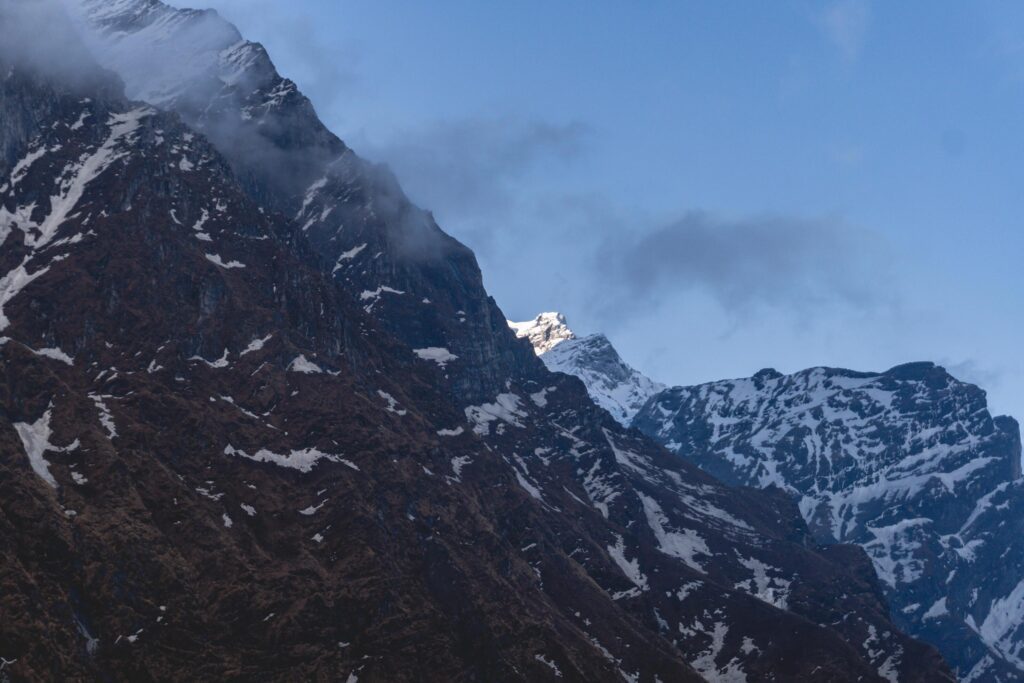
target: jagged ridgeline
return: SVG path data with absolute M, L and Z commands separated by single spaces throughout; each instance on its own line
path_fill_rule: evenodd
M 549 369 L 580 377 L 595 401 L 623 423 L 631 425 L 729 485 L 777 489 L 792 497 L 818 543 L 856 543 L 869 554 L 898 626 L 939 648 L 963 681 L 1018 681 L 1024 674 L 1024 552 L 1020 430 L 1015 419 L 990 415 L 982 389 L 957 380 L 932 363 L 911 363 L 878 374 L 817 367 L 788 376 L 767 368 L 750 378 L 666 389 L 625 364 L 603 334 L 577 338 L 559 313 L 543 313 L 531 322 L 509 324 L 530 343 Z
M 787 376 L 767 369 L 751 378 L 669 389 L 653 397 L 637 415 L 633 425 L 729 484 L 779 488 L 793 495 L 815 537 L 822 542 L 856 543 L 868 551 L 899 625 L 915 635 L 938 646 L 965 681 L 1016 681 L 1024 677 L 1024 492 L 1022 486 L 1020 429 L 1015 419 L 990 415 L 982 389 L 957 380 L 932 363 L 914 363 L 875 374 L 819 367 Z
M 914 681 L 953 680 L 940 654 L 895 626 L 868 556 L 857 546 L 818 543 L 785 493 L 731 489 L 612 418 L 574 377 L 551 372 L 511 330 L 485 290 L 472 253 L 440 230 L 429 214 L 411 205 L 389 173 L 363 161 L 321 125 L 309 101 L 275 70 L 267 54 L 212 12 L 177 10 L 154 0 L 48 3 L 0 0 L 5 38 L 0 56 L 0 646 L 0 673 L 11 680 L 241 680 Z

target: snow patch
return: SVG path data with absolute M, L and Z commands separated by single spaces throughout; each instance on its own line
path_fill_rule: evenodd
M 36 474 L 53 488 L 57 488 L 58 484 L 49 470 L 50 463 L 44 457 L 45 452 L 54 449 L 49 440 L 52 435 L 52 431 L 50 425 L 52 410 L 48 409 L 39 420 L 32 424 L 24 423 L 13 424 L 21 440 L 31 467 Z
M 437 363 L 440 367 L 444 368 L 448 362 L 458 359 L 457 355 L 451 353 L 447 348 L 439 347 L 427 347 L 429 348 L 414 349 L 414 353 L 421 359 Z
M 315 448 L 310 448 L 298 450 L 293 450 L 286 454 L 278 454 L 266 449 L 261 449 L 254 454 L 250 454 L 229 445 L 223 450 L 226 455 L 242 457 L 257 462 L 274 464 L 278 466 L 297 470 L 304 473 L 310 472 L 317 464 L 321 460 L 338 463 L 342 463 L 357 469 L 354 465 L 336 455 L 325 453 Z
M 207 260 L 224 269 L 246 268 L 245 264 L 238 261 L 233 260 L 225 262 L 219 254 L 206 254 L 205 256 Z
M 702 573 L 706 572 L 702 565 L 694 558 L 698 555 L 710 557 L 711 553 L 704 539 L 695 531 L 688 529 L 683 529 L 677 532 L 666 529 L 668 520 L 661 507 L 654 499 L 642 494 L 638 494 L 641 499 L 647 519 L 648 524 L 658 540 L 659 550 L 663 553 L 680 559 L 690 567 Z
M 306 374 L 321 374 L 324 372 L 322 368 L 306 358 L 305 355 L 300 355 L 291 362 L 287 368 L 288 371 Z

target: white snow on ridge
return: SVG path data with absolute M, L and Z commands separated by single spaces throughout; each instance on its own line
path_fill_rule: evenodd
M 414 353 L 421 359 L 436 362 L 441 368 L 445 367 L 447 363 L 458 359 L 457 355 L 451 353 L 447 348 L 439 347 L 427 347 L 429 348 L 414 349 Z
M 32 353 L 38 356 L 47 357 L 64 363 L 70 366 L 74 366 L 74 359 L 65 353 L 59 348 L 44 348 L 37 350 L 32 350 Z
M 223 355 L 217 360 L 213 361 L 209 361 L 198 355 L 190 357 L 188 360 L 201 362 L 212 368 L 219 369 L 229 366 L 229 353 L 228 349 L 225 349 Z
M 352 260 L 366 248 L 367 244 L 363 243 L 341 254 L 338 259 L 332 271 L 332 275 L 343 267 L 342 262 L 348 260 Z
M 594 402 L 609 412 L 621 424 L 628 426 L 635 415 L 647 400 L 666 387 L 641 374 L 624 362 L 606 337 L 600 334 L 578 337 L 568 326 L 564 315 L 552 312 L 539 314 L 536 319 L 526 322 L 507 322 L 518 337 L 528 339 L 539 356 L 549 370 L 575 376 L 582 380 Z
M 747 678 L 740 665 L 736 659 L 730 660 L 723 668 L 716 663 L 724 647 L 726 637 L 728 633 L 728 625 L 723 622 L 716 622 L 708 635 L 711 637 L 711 643 L 707 650 L 703 651 L 699 656 L 690 662 L 691 666 L 706 680 L 716 683 L 747 683 Z
M 459 456 L 451 458 L 451 465 L 454 476 L 457 480 L 461 481 L 461 474 L 464 467 L 472 462 L 472 458 L 468 456 Z
M 790 592 L 791 580 L 769 575 L 768 570 L 773 570 L 778 574 L 784 573 L 755 558 L 744 558 L 740 556 L 739 563 L 753 572 L 751 579 L 737 583 L 734 588 L 742 589 L 761 600 L 782 609 L 788 609 L 788 599 Z
M 8 303 L 33 281 L 43 275 L 49 270 L 49 266 L 41 268 L 30 274 L 26 266 L 31 257 L 27 255 L 20 265 L 5 275 L 0 280 L 0 331 L 4 330 L 10 325 L 10 321 L 4 313 L 4 306 Z
M 38 160 L 51 151 L 42 145 L 37 149 L 30 151 L 26 156 L 16 163 L 10 173 L 9 184 L 11 188 L 17 186 L 27 173 L 31 166 Z
M 704 539 L 695 531 L 688 529 L 683 529 L 679 532 L 671 531 L 666 528 L 668 520 L 661 507 L 654 499 L 639 493 L 648 523 L 658 541 L 660 552 L 679 558 L 690 567 L 700 572 L 705 573 L 703 566 L 695 559 L 697 555 L 710 557 L 711 553 Z
M 529 339 L 536 354 L 540 356 L 564 341 L 575 338 L 575 335 L 567 325 L 565 316 L 556 312 L 543 312 L 531 321 L 519 322 L 507 321 L 508 326 L 515 332 L 517 337 Z
M 490 423 L 497 421 L 503 422 L 516 427 L 523 427 L 520 418 L 524 418 L 528 415 L 520 409 L 520 397 L 512 393 L 504 393 L 497 396 L 494 403 L 487 403 L 476 406 L 468 406 L 464 410 L 467 420 L 474 425 L 473 431 L 479 435 L 484 436 L 490 434 Z
M 26 234 L 26 243 L 34 249 L 38 249 L 50 243 L 61 225 L 66 221 L 81 199 L 87 185 L 111 166 L 115 162 L 129 155 L 126 151 L 115 151 L 116 146 L 123 140 L 132 135 L 139 127 L 141 120 L 154 114 L 155 110 L 148 107 L 141 107 L 127 112 L 111 114 L 108 123 L 110 133 L 104 143 L 92 154 L 86 157 L 76 166 L 70 166 L 65 169 L 60 187 L 60 194 L 50 197 L 51 209 L 50 213 L 39 225 L 19 226 Z M 25 227 L 33 229 L 39 233 L 38 237 L 33 237 Z
M 217 254 L 205 254 L 206 259 L 223 269 L 232 269 L 243 268 L 247 267 L 243 263 L 233 260 L 226 262 Z
M 270 334 L 263 338 L 257 338 L 250 342 L 246 348 L 239 355 L 240 357 L 263 349 L 265 345 L 274 335 Z
M 543 664 L 552 670 L 554 674 L 557 678 L 562 678 L 563 675 L 560 669 L 554 661 L 541 654 L 535 654 L 535 660 Z
M 288 365 L 287 371 L 296 372 L 304 374 L 321 374 L 325 371 L 321 367 L 309 360 L 303 355 L 299 355 Z
M 935 602 L 921 617 L 922 621 L 926 621 L 930 619 L 937 619 L 949 614 L 947 607 L 947 597 L 942 597 Z
M 104 400 L 105 397 L 94 393 L 88 394 L 94 403 L 99 413 L 99 419 L 101 424 L 107 433 L 109 439 L 115 439 L 118 435 L 115 423 L 112 415 Z
M 360 300 L 368 303 L 363 307 L 366 312 L 371 312 L 383 294 L 404 295 L 404 291 L 399 290 L 386 286 L 382 285 L 373 290 L 365 290 L 360 293 Z
M 53 488 L 57 488 L 58 484 L 49 470 L 49 463 L 44 457 L 44 453 L 48 450 L 54 450 L 49 441 L 52 433 L 50 426 L 52 410 L 48 409 L 41 418 L 32 424 L 24 423 L 13 424 L 21 440 L 31 467 L 36 474 Z
M 242 457 L 257 462 L 274 464 L 278 466 L 297 470 L 304 473 L 310 472 L 320 460 L 345 464 L 354 469 L 358 469 L 355 465 L 343 460 L 340 456 L 326 453 L 314 448 L 294 450 L 286 454 L 278 454 L 266 449 L 260 449 L 255 454 L 250 454 L 229 445 L 224 450 L 224 454 Z
M 607 552 L 620 568 L 625 576 L 641 591 L 646 591 L 649 589 L 647 577 L 641 571 L 638 559 L 628 560 L 625 555 L 626 550 L 623 537 L 616 534 L 616 545 L 607 547 Z
M 1024 668 L 1024 644 L 1015 638 L 1016 633 L 1024 615 L 1024 580 L 1021 580 L 1009 595 L 993 601 L 987 615 L 981 625 L 976 629 L 984 642 L 1019 667 Z
M 387 402 L 387 410 L 392 413 L 402 416 L 407 415 L 407 410 L 400 408 L 397 400 L 389 393 L 382 390 L 378 390 L 377 393 L 381 398 Z

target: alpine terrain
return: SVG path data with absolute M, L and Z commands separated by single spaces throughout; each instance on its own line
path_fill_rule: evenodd
M 557 312 L 541 313 L 533 321 L 508 323 L 519 337 L 527 339 L 549 370 L 576 376 L 583 382 L 594 401 L 609 412 L 620 423 L 627 427 L 637 412 L 651 396 L 665 389 L 665 386 L 646 377 L 625 363 L 607 338 L 600 333 L 578 338 L 568 326 L 565 316 Z
M 633 425 L 727 484 L 777 488 L 791 494 L 818 542 L 857 543 L 870 555 L 897 623 L 911 634 L 937 645 L 964 681 L 1016 681 L 1024 679 L 1024 486 L 1021 476 L 1020 426 L 1012 418 L 991 416 L 982 389 L 957 380 L 933 363 L 912 363 L 877 374 L 815 367 L 789 376 L 765 369 L 751 378 L 669 389 L 653 397 L 635 418 Z
M 593 401 L 578 378 L 549 371 L 488 296 L 472 252 L 441 231 L 430 214 L 410 204 L 390 172 L 363 160 L 324 127 L 296 85 L 278 74 L 266 52 L 212 12 L 176 9 L 155 0 L 0 0 L 0 578 L 0 680 L 680 681 L 953 681 L 952 672 L 936 649 L 899 629 L 929 622 L 888 607 L 885 581 L 911 579 L 915 566 L 904 561 L 880 582 L 864 549 L 832 540 L 859 540 L 855 527 L 882 524 L 867 502 L 841 509 L 834 539 L 821 536 L 832 500 L 822 479 L 814 515 L 781 490 L 734 489 L 618 421 Z M 936 396 L 960 406 L 959 422 L 921 437 L 930 444 L 963 444 L 963 463 L 985 448 L 985 465 L 937 477 L 939 487 L 959 491 L 986 472 L 1012 474 L 997 444 L 1015 445 L 1005 425 L 935 387 Z M 960 528 L 957 506 L 913 528 L 941 533 L 942 551 L 983 560 L 996 545 L 972 533 L 1015 494 L 1010 482 L 970 508 Z M 1007 620 L 978 618 L 977 631 L 1003 634 Z M 977 599 L 1002 594 L 995 575 Z M 890 408 L 913 412 L 904 403 L 896 387 Z
M 750 378 L 659 390 L 640 408 L 630 424 L 729 485 L 784 491 L 793 498 L 818 543 L 856 543 L 869 554 L 898 624 L 908 632 L 938 647 L 963 681 L 1016 681 L 1024 679 L 1024 524 L 1024 481 L 1021 477 L 1020 426 L 1012 418 L 990 416 L 983 389 L 957 380 L 933 363 L 911 363 L 878 374 L 829 368 L 814 368 L 788 376 L 768 368 Z M 551 369 L 580 377 L 600 406 L 606 399 L 606 387 L 614 385 L 605 357 L 620 358 L 614 350 L 595 360 L 579 354 L 574 363 L 552 363 L 547 359 L 568 340 L 552 346 L 548 339 L 575 339 L 570 333 L 551 334 L 547 330 L 567 330 L 562 314 L 544 313 L 532 323 L 512 325 L 530 341 Z

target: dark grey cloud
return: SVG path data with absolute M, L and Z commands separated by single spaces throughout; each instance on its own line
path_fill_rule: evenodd
M 739 315 L 769 307 L 803 314 L 826 307 L 844 306 L 856 309 L 868 309 L 892 303 L 886 284 L 890 278 L 889 257 L 878 236 L 834 218 L 802 218 L 775 214 L 729 220 L 703 211 L 689 211 L 679 219 L 632 237 L 629 231 L 611 236 L 598 252 L 593 274 L 615 291 L 607 303 L 616 308 L 654 307 L 680 293 L 699 290 L 713 298 L 727 311 Z

